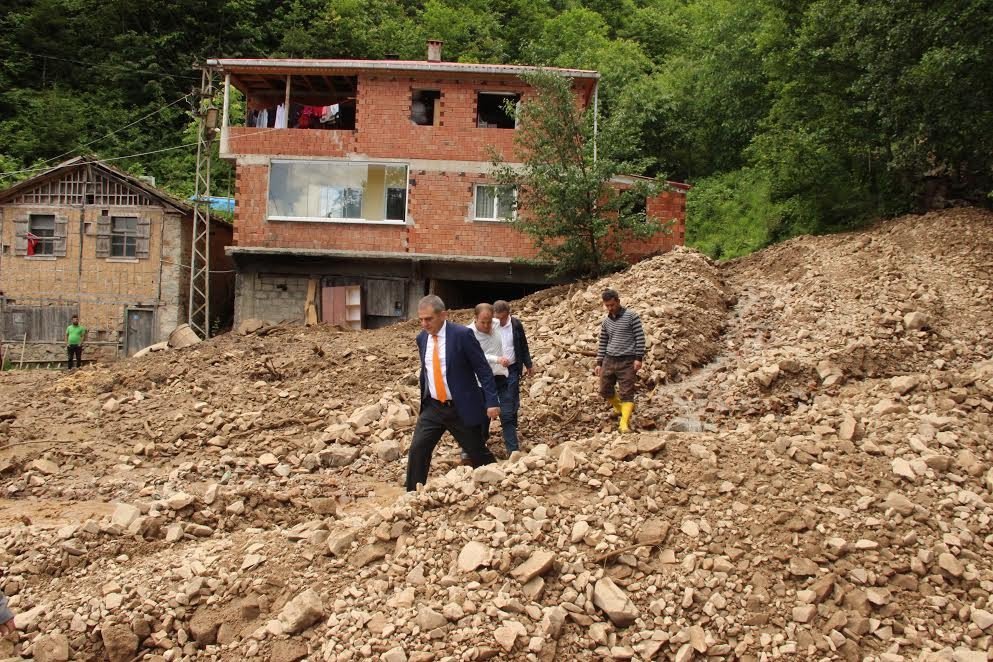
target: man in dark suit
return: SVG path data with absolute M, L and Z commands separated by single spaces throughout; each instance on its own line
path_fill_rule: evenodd
M 422 329 L 416 340 L 419 351 L 421 370 L 420 374 L 421 406 L 408 457 L 406 489 L 412 491 L 426 482 L 434 449 L 445 431 L 450 432 L 476 467 L 495 462 L 482 437 L 482 423 L 498 417 L 500 412 L 493 374 L 479 343 L 470 329 L 448 322 L 444 303 L 438 296 L 430 295 L 421 299 L 418 306 L 418 315 Z

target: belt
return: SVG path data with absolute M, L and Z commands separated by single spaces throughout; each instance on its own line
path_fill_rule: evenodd
M 444 402 L 438 400 L 434 398 L 429 398 L 430 401 L 437 406 L 442 407 L 449 408 L 454 406 L 453 400 L 449 399 Z

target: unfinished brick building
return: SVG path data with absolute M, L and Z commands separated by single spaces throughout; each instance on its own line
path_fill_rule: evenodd
M 0 192 L 0 337 L 8 350 L 7 358 L 19 362 L 22 348 L 29 363 L 65 360 L 64 332 L 71 316 L 78 313 L 89 332 L 85 358 L 111 358 L 131 354 L 145 346 L 164 340 L 176 326 L 186 321 L 189 292 L 189 260 L 192 232 L 192 208 L 162 191 L 95 158 L 78 156 Z M 230 318 L 233 304 L 233 264 L 223 250 L 232 242 L 232 225 L 219 219 L 212 223 L 211 288 L 211 317 Z
M 324 321 L 374 328 L 413 315 L 416 300 L 428 292 L 440 294 L 452 307 L 523 295 L 548 283 L 544 270 L 516 261 L 536 254 L 532 242 L 505 222 L 513 194 L 496 187 L 489 176 L 492 149 L 513 161 L 515 119 L 505 112 L 506 102 L 526 98 L 530 91 L 520 77 L 530 67 L 440 62 L 440 43 L 431 42 L 427 61 L 308 60 L 296 59 L 218 59 L 207 64 L 225 77 L 225 98 L 221 134 L 221 156 L 236 162 L 235 242 L 229 250 L 237 265 L 236 319 L 261 318 L 273 321 L 302 318 L 310 296 Z M 649 215 L 674 222 L 672 233 L 625 248 L 632 258 L 666 250 L 684 241 L 685 188 L 678 185 L 645 203 Z M 581 105 L 595 103 L 599 73 L 585 70 L 558 70 L 572 79 Z M 245 126 L 230 126 L 230 87 L 238 88 L 245 100 Z

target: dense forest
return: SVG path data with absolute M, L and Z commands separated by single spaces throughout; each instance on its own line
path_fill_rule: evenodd
M 189 92 L 200 82 L 195 65 L 207 57 L 322 57 L 423 59 L 426 38 L 443 38 L 445 59 L 593 68 L 602 72 L 601 111 L 636 128 L 632 159 L 644 163 L 645 173 L 690 182 L 688 240 L 716 257 L 736 256 L 797 233 L 842 230 L 876 217 L 962 202 L 990 204 L 993 176 L 993 0 L 748 0 L 228 0 L 149 2 L 114 0 L 7 0 L 0 21 L 0 184 L 7 184 L 77 153 L 94 153 L 115 163 L 131 172 L 154 175 L 159 185 L 185 196 L 192 190 L 194 154 Z M 230 192 L 230 166 L 218 162 L 214 193 Z

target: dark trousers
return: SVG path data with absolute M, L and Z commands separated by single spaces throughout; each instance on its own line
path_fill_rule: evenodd
M 518 412 L 520 404 L 520 392 L 521 362 L 516 362 L 508 367 L 509 374 L 502 388 L 498 383 L 498 393 L 500 408 L 500 416 L 503 438 L 508 454 L 520 448 L 517 434 L 518 418 Z
M 77 368 L 81 367 L 82 346 L 78 345 L 67 345 L 68 363 L 68 368 L 73 369 L 73 359 L 75 355 L 76 366 Z
M 470 459 L 473 467 L 494 463 L 495 459 L 485 445 L 481 427 L 477 425 L 470 426 L 463 423 L 454 406 L 443 406 L 433 400 L 428 400 L 423 406 L 418 418 L 408 456 L 406 483 L 406 491 L 415 491 L 417 485 L 426 483 L 434 449 L 446 430 L 453 436 Z
M 631 357 L 608 357 L 604 358 L 601 368 L 599 383 L 599 392 L 603 398 L 608 399 L 616 394 L 622 402 L 633 402 L 636 388 L 637 376 L 633 364 L 635 359 Z

